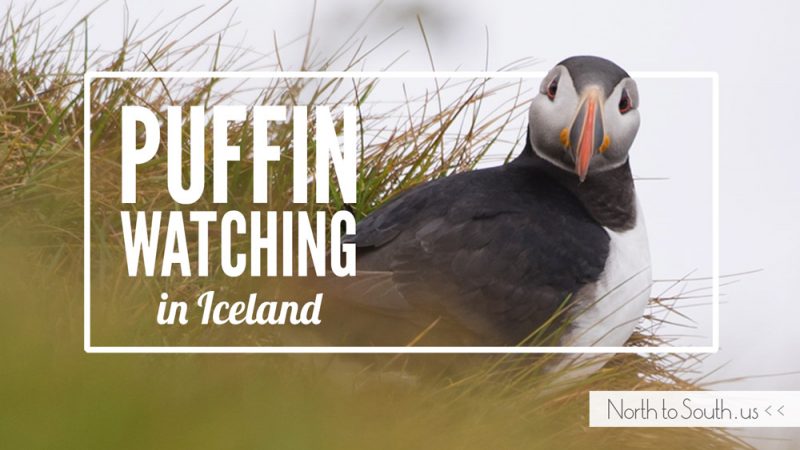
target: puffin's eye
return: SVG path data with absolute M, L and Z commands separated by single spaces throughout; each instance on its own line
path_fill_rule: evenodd
M 619 104 L 619 110 L 621 114 L 625 114 L 633 108 L 632 102 L 627 91 L 628 90 L 623 90 L 622 93 Z
M 558 78 L 554 78 L 550 83 L 547 89 L 546 93 L 549 99 L 553 100 L 557 92 L 558 86 Z

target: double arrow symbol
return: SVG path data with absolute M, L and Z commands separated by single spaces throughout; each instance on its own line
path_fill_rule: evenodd
M 775 411 L 778 413 L 782 416 L 784 416 L 784 414 L 782 411 L 784 407 L 784 405 L 782 405 Z M 765 412 L 770 416 L 772 416 L 772 413 L 770 413 L 770 409 L 773 407 L 770 405 L 765 409 Z

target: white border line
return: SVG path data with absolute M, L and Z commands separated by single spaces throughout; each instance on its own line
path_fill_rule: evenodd
M 90 203 L 91 183 L 90 185 L 91 163 L 90 153 L 91 139 L 91 97 L 90 90 L 92 77 L 85 75 L 83 84 L 84 94 L 84 175 L 84 279 L 84 349 L 87 353 L 92 351 L 91 341 L 91 304 L 90 300 L 91 288 L 91 278 L 90 274 L 91 260 Z
M 422 79 L 427 78 L 489 78 L 504 79 L 543 78 L 547 72 L 541 71 L 507 72 L 468 71 L 460 72 L 345 72 L 341 71 L 313 72 L 294 71 L 286 72 L 215 72 L 211 71 L 185 72 L 166 71 L 162 72 L 116 72 L 90 71 L 84 75 L 84 318 L 84 352 L 89 353 L 147 354 L 184 353 L 261 353 L 284 354 L 302 353 L 311 354 L 438 354 L 442 353 L 497 354 L 572 353 L 698 354 L 717 353 L 720 344 L 719 301 L 719 122 L 719 73 L 706 71 L 663 71 L 629 72 L 633 78 L 645 79 L 666 78 L 689 79 L 710 79 L 712 84 L 712 346 L 654 347 L 538 347 L 516 346 L 511 347 L 483 346 L 472 347 L 460 346 L 302 346 L 280 347 L 252 346 L 91 346 L 91 305 L 90 296 L 91 238 L 90 219 L 91 129 L 91 81 L 100 78 L 120 79 L 137 78 L 233 78 L 237 79 L 258 78 L 317 78 L 321 79 L 348 78 Z
M 656 347 L 535 347 L 515 346 L 511 347 L 495 346 L 457 346 L 453 347 L 419 346 L 358 346 L 354 347 L 340 346 L 287 346 L 283 347 L 253 346 L 91 346 L 85 349 L 87 353 L 126 354 L 147 354 L 151 353 L 166 354 L 189 353 L 236 354 L 247 353 L 286 354 L 449 354 L 504 354 L 583 353 L 590 354 L 607 353 L 654 354 L 698 354 L 713 353 L 718 350 L 708 346 Z
M 713 353 L 718 352 L 720 345 L 720 287 L 719 283 L 720 271 L 720 213 L 719 209 L 720 181 L 720 123 L 719 103 L 720 99 L 718 74 L 714 71 L 711 75 L 712 85 L 712 343 Z

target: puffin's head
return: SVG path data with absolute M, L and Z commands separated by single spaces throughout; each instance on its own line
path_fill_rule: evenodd
M 592 174 L 615 168 L 625 163 L 628 157 L 628 152 L 638 130 L 640 119 L 638 109 L 639 101 L 636 83 L 624 70 L 609 60 L 592 56 L 575 56 L 564 60 L 554 67 L 542 81 L 539 94 L 533 99 L 530 111 L 529 134 L 534 153 L 558 167 L 576 174 L 581 181 Z

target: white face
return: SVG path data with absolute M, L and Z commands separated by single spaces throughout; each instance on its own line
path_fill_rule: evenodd
M 615 86 L 609 96 L 604 94 L 601 84 L 582 86 L 579 93 L 566 67 L 559 65 L 552 69 L 542 81 L 539 94 L 532 101 L 529 117 L 531 146 L 538 155 L 558 167 L 576 174 L 582 179 L 592 174 L 618 167 L 627 161 L 628 153 L 639 127 L 638 94 L 636 83 L 630 78 L 624 78 Z

